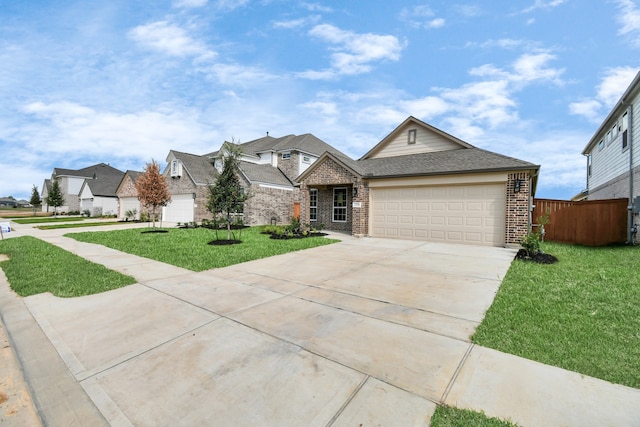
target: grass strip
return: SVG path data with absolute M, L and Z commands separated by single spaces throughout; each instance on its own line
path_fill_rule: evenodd
M 20 218 L 12 219 L 12 221 L 21 224 L 47 223 L 56 222 L 68 222 L 83 221 L 87 219 L 83 217 L 37 217 L 35 218 Z
M 111 221 L 109 222 L 87 222 L 67 224 L 47 225 L 39 226 L 35 227 L 42 230 L 61 229 L 74 228 L 89 227 L 98 226 L 115 225 L 124 224 L 124 222 L 116 221 Z
M 491 307 L 473 337 L 474 343 L 619 384 L 640 388 L 640 277 L 640 256 L 638 248 L 625 246 L 597 248 L 545 243 L 542 250 L 559 258 L 559 263 L 546 265 L 514 260 Z
M 150 233 L 148 229 L 131 229 L 97 232 L 87 232 L 67 234 L 64 236 L 73 238 L 79 241 L 100 244 L 124 252 L 152 259 L 194 271 L 200 271 L 216 268 L 220 268 L 240 263 L 338 242 L 338 240 L 321 237 L 312 237 L 300 239 L 278 240 L 270 239 L 269 235 L 261 234 L 262 227 L 250 227 L 242 230 L 241 234 L 236 230 L 235 237 L 243 242 L 239 244 L 218 246 L 207 244 L 216 238 L 215 231 L 206 228 L 184 229 L 165 229 L 167 233 Z M 220 239 L 226 239 L 226 231 L 219 231 Z
M 517 425 L 508 421 L 504 421 L 496 418 L 487 417 L 484 413 L 447 406 L 438 406 L 431 419 L 430 424 L 431 427 L 466 427 L 470 426 L 477 427 L 514 427 Z
M 51 244 L 29 236 L 22 236 L 0 241 L 0 253 L 8 255 L 9 260 L 0 262 L 0 266 L 4 271 L 13 290 L 23 297 L 45 292 L 50 292 L 57 297 L 74 297 L 99 293 L 136 283 L 134 278 L 108 269 L 101 265 L 93 263 Z

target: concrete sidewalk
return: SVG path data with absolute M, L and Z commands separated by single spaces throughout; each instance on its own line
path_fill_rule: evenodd
M 437 403 L 484 411 L 487 415 L 512 420 L 523 426 L 617 426 L 640 425 L 640 391 L 473 345 L 468 339 L 488 308 L 514 255 L 512 250 L 377 239 L 355 239 L 341 234 L 342 243 L 198 273 L 61 237 L 62 233 L 19 230 L 13 235 L 32 234 L 109 268 L 137 277 L 138 284 L 96 295 L 66 300 L 44 293 L 22 299 L 11 294 L 2 276 L 0 309 L 30 385 L 38 412 L 49 425 L 238 425 L 427 425 Z

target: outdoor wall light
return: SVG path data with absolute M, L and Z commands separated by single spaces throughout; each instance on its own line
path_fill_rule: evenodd
M 352 190 L 352 195 L 354 198 L 357 197 L 358 193 L 358 188 L 354 186 Z
M 522 181 L 521 179 L 517 179 L 514 181 L 514 185 L 513 189 L 514 193 L 519 193 L 521 189 Z

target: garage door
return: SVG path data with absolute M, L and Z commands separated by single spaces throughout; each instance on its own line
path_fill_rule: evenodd
M 137 213 L 136 215 L 136 219 L 140 218 L 140 203 L 137 197 L 121 197 L 119 200 L 120 204 L 119 208 L 119 218 L 125 218 L 127 211 L 131 211 L 135 209 Z
M 505 184 L 481 184 L 477 185 L 457 185 L 390 188 L 375 188 L 371 190 L 372 212 L 371 228 L 373 237 L 382 237 L 495 246 L 503 246 L 505 241 L 506 197 Z
M 194 202 L 193 195 L 191 194 L 176 195 L 172 195 L 172 201 L 165 207 L 163 207 L 163 221 L 172 222 L 179 222 L 184 223 L 194 221 Z

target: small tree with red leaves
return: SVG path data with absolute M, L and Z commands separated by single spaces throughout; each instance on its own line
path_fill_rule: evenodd
M 160 172 L 160 166 L 153 160 L 145 165 L 144 173 L 136 180 L 135 186 L 138 194 L 138 198 L 143 206 L 151 210 L 152 214 L 153 228 L 156 229 L 156 211 L 158 207 L 165 206 L 171 201 L 171 194 L 169 193 L 167 180 Z

